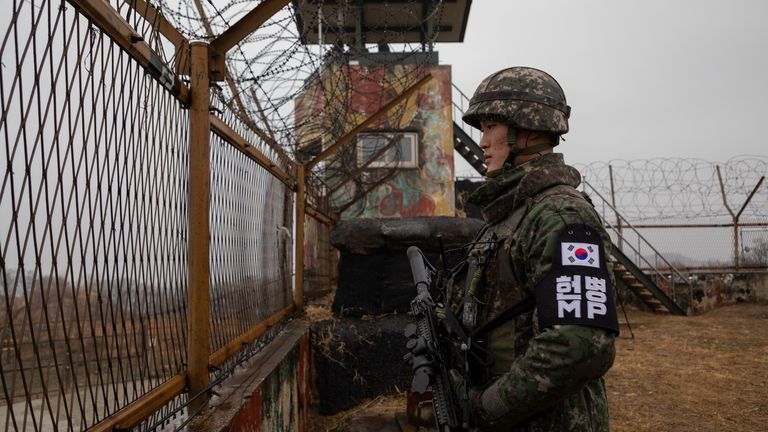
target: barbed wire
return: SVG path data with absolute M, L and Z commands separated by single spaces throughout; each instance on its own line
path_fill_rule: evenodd
M 732 223 L 732 216 L 722 201 L 724 195 L 733 214 L 738 214 L 762 177 L 768 175 L 768 156 L 738 156 L 723 162 L 713 162 L 695 158 L 658 158 L 635 160 L 612 160 L 608 162 L 595 162 L 585 165 L 577 165 L 585 180 L 598 190 L 607 200 L 611 199 L 611 171 L 616 207 L 620 213 L 631 221 L 674 221 L 694 220 L 698 223 Z M 768 182 L 763 182 L 754 194 L 740 216 L 740 222 L 766 222 L 768 218 Z M 722 188 L 717 173 L 719 166 Z
M 391 5 L 385 2 L 377 6 L 382 19 L 376 24 L 366 23 L 365 33 L 377 33 L 376 43 L 361 43 L 345 26 L 344 17 L 356 14 L 357 2 L 329 2 L 326 16 L 321 15 L 324 2 L 319 1 L 319 8 L 299 17 L 298 3 L 293 3 L 270 19 L 227 54 L 227 66 L 234 82 L 234 90 L 224 86 L 216 93 L 225 105 L 236 111 L 235 97 L 241 100 L 247 117 L 270 134 L 287 153 L 298 160 L 306 161 L 317 155 L 317 142 L 325 149 L 372 112 L 361 109 L 383 105 L 423 76 L 425 67 L 434 62 L 428 49 L 439 35 L 443 0 L 435 1 L 429 13 L 422 17 L 412 17 L 425 35 L 429 20 L 433 20 L 435 31 L 422 43 L 405 43 L 407 29 L 397 29 L 392 26 L 396 14 L 409 7 L 423 8 L 424 1 L 412 0 Z M 232 0 L 225 2 L 206 0 L 154 0 L 153 2 L 168 21 L 190 40 L 211 40 L 207 27 L 216 37 L 260 3 L 252 0 Z M 359 167 L 354 146 L 350 145 L 314 169 L 331 186 L 347 178 Z M 390 175 L 397 167 L 379 168 L 364 176 L 354 176 L 334 202 L 338 206 L 343 206 L 345 197 L 352 197 Z M 398 54 L 406 65 L 388 67 L 386 73 L 378 73 L 364 64 L 380 61 L 377 54 L 391 50 Z M 375 127 L 383 129 L 401 129 L 411 120 L 402 108 L 393 111 Z M 307 29 L 322 27 L 325 34 L 334 34 L 337 40 L 332 44 L 321 45 L 304 43 L 315 33 Z M 299 22 L 309 22 L 314 25 L 299 26 Z

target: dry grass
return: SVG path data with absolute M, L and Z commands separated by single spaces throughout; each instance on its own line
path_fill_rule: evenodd
M 367 416 L 376 416 L 389 419 L 394 423 L 396 412 L 405 412 L 405 393 L 397 395 L 389 396 L 381 396 L 364 402 L 349 410 L 344 411 L 332 416 L 316 416 L 310 420 L 310 432 L 342 432 L 353 431 L 359 429 L 351 425 L 356 424 L 356 419 Z
M 329 308 L 320 306 L 316 306 L 310 305 L 305 308 L 305 312 L 309 320 L 312 322 L 328 320 L 334 320 L 335 318 Z
M 768 419 L 768 305 L 738 304 L 717 309 L 701 316 L 687 317 L 662 316 L 639 312 L 630 312 L 630 321 L 636 336 L 634 340 L 628 338 L 629 332 L 624 332 L 617 343 L 618 353 L 616 361 L 606 378 L 612 417 L 612 431 L 752 431 L 765 430 Z
M 307 317 L 311 322 L 327 320 L 336 320 L 331 310 L 332 298 L 332 293 L 329 294 L 317 299 L 310 300 L 305 310 Z
M 617 342 L 618 353 L 615 364 L 606 377 L 611 407 L 612 432 L 672 431 L 689 432 L 754 431 L 766 430 L 768 422 L 768 305 L 738 304 L 717 309 L 701 316 L 687 317 L 662 316 L 636 311 L 628 311 L 635 338 L 630 340 L 626 326 Z M 375 399 L 334 416 L 313 418 L 313 431 L 348 431 L 355 418 L 364 414 L 369 416 L 377 413 L 392 419 L 395 411 L 404 411 L 405 399 L 402 395 Z

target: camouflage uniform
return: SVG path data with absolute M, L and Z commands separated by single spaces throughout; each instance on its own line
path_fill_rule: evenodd
M 513 168 L 509 165 L 489 175 L 488 180 L 470 197 L 473 202 L 482 206 L 486 227 L 475 247 L 476 251 L 488 244 L 495 244 L 482 269 L 482 284 L 473 295 L 478 305 L 477 326 L 481 326 L 512 306 L 531 296 L 536 298 L 536 308 L 498 327 L 488 335 L 488 346 L 494 361 L 480 381 L 469 384 L 476 389 L 471 400 L 473 426 L 483 430 L 528 431 L 608 431 L 608 406 L 603 375 L 611 366 L 615 357 L 614 338 L 618 332 L 613 295 L 614 280 L 608 259 L 610 240 L 591 204 L 575 188 L 581 183 L 578 170 L 564 164 L 562 155 L 550 153 Z M 566 109 L 537 111 L 536 106 L 547 103 L 550 107 L 558 102 L 556 95 L 547 94 L 548 86 L 533 87 L 542 96 L 532 107 L 525 103 L 515 106 L 507 121 L 522 128 L 554 131 L 558 135 L 568 130 Z M 490 106 L 494 101 L 482 101 L 474 105 L 468 123 L 477 122 L 478 115 L 489 116 L 499 112 L 498 107 Z M 575 260 L 571 256 L 572 245 L 582 245 Z M 493 85 L 494 74 L 480 85 L 487 90 L 489 81 Z M 511 118 L 526 109 L 530 115 Z M 513 98 L 526 89 L 513 89 Z M 571 303 L 560 298 L 576 298 Z M 597 294 L 600 302 L 592 303 Z

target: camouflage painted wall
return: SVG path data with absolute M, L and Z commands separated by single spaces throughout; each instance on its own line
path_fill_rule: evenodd
M 234 374 L 223 382 L 217 389 L 219 393 L 212 401 L 207 413 L 198 417 L 188 430 L 244 432 L 300 432 L 308 430 L 309 372 L 309 323 L 304 320 L 296 320 L 291 323 L 257 355 L 237 369 Z
M 759 303 L 768 301 L 768 274 L 739 274 L 727 273 L 725 274 L 702 274 L 692 280 L 692 307 L 694 313 L 699 314 L 704 313 L 715 308 L 731 304 L 745 302 L 754 302 Z
M 342 218 L 372 217 L 455 216 L 453 141 L 451 98 L 451 67 L 443 65 L 378 65 L 347 65 L 328 67 L 323 74 L 323 85 L 311 86 L 296 99 L 296 120 L 300 146 L 322 138 L 325 146 L 332 144 L 332 136 L 339 136 L 375 113 L 380 107 L 403 91 L 422 74 L 429 72 L 434 78 L 398 109 L 394 109 L 369 131 L 407 130 L 418 133 L 418 168 L 399 168 L 395 174 L 342 213 Z M 350 181 L 332 196 L 332 203 L 338 206 L 349 201 L 358 191 Z M 368 175 L 376 176 L 376 168 L 371 168 Z M 346 149 L 351 150 L 352 142 Z

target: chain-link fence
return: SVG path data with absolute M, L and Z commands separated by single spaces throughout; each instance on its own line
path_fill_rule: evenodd
M 5 430 L 30 430 L 81 429 L 95 424 L 183 370 L 186 359 L 186 272 L 188 116 L 175 97 L 83 15 L 64 2 L 13 2 L 3 15 L 2 76 L 0 94 L 4 110 L 0 130 L 4 140 L 0 155 L 4 163 L 0 200 L 3 305 L 0 309 L 0 332 L 3 342 L 0 423 Z M 173 409 L 183 402 L 178 397 L 165 408 Z
M 305 242 L 304 261 L 304 279 L 305 281 L 304 290 L 307 296 L 318 297 L 330 293 L 332 285 L 333 273 L 333 256 L 335 250 L 330 243 L 330 226 L 323 222 L 308 216 L 305 220 L 305 228 L 307 239 L 312 239 Z
M 235 365 L 260 349 L 287 316 L 302 305 L 304 286 L 315 292 L 327 291 L 335 276 L 329 228 L 338 218 L 327 201 L 334 188 L 351 183 L 361 190 L 345 206 L 354 204 L 385 176 L 371 180 L 354 159 L 343 158 L 354 153 L 354 131 L 365 129 L 384 114 L 397 126 L 407 109 L 399 105 L 428 81 L 423 68 L 438 63 L 432 48 L 440 32 L 444 1 L 374 5 L 388 18 L 367 30 L 378 32 L 374 53 L 358 32 L 348 32 L 343 17 L 362 16 L 361 3 L 272 0 L 52 0 L 8 0 L 0 17 L 0 128 L 3 168 L 0 185 L 0 280 L 4 303 L 0 307 L 0 423 L 5 430 L 93 430 L 178 428 L 204 408 L 214 386 L 229 375 Z M 350 69 L 348 65 L 373 63 L 392 58 L 410 65 L 384 77 Z M 315 87 L 322 99 L 313 114 L 300 117 L 301 99 Z M 411 28 L 390 28 L 387 19 L 396 15 L 416 21 Z M 321 29 L 336 36 L 331 46 L 323 42 Z M 402 48 L 400 53 L 390 54 L 390 45 Z M 327 73 L 333 67 L 345 73 Z
M 326 183 L 318 174 L 310 172 L 307 182 L 307 214 L 305 220 L 305 230 L 306 240 L 304 246 L 304 291 L 311 297 L 318 297 L 328 294 L 335 284 L 336 260 L 336 251 L 330 243 L 330 234 L 334 220 L 327 217 L 331 215 L 328 188 Z M 339 218 L 334 213 L 333 218 Z
M 304 225 L 294 226 L 295 164 L 213 88 L 211 102 L 195 112 L 189 43 L 149 4 L 140 0 L 88 0 L 50 1 L 12 0 L 0 16 L 1 41 L 0 98 L 2 105 L 0 159 L 3 163 L 0 190 L 0 429 L 14 430 L 152 429 L 183 424 L 211 391 L 246 356 L 258 350 L 272 329 L 296 308 L 293 285 L 295 238 Z M 201 119 L 211 120 L 199 147 L 193 134 Z M 198 341 L 200 327 L 208 333 L 203 344 Z M 191 367 L 202 363 L 202 379 Z M 192 257 L 204 257 L 201 265 L 192 265 Z

